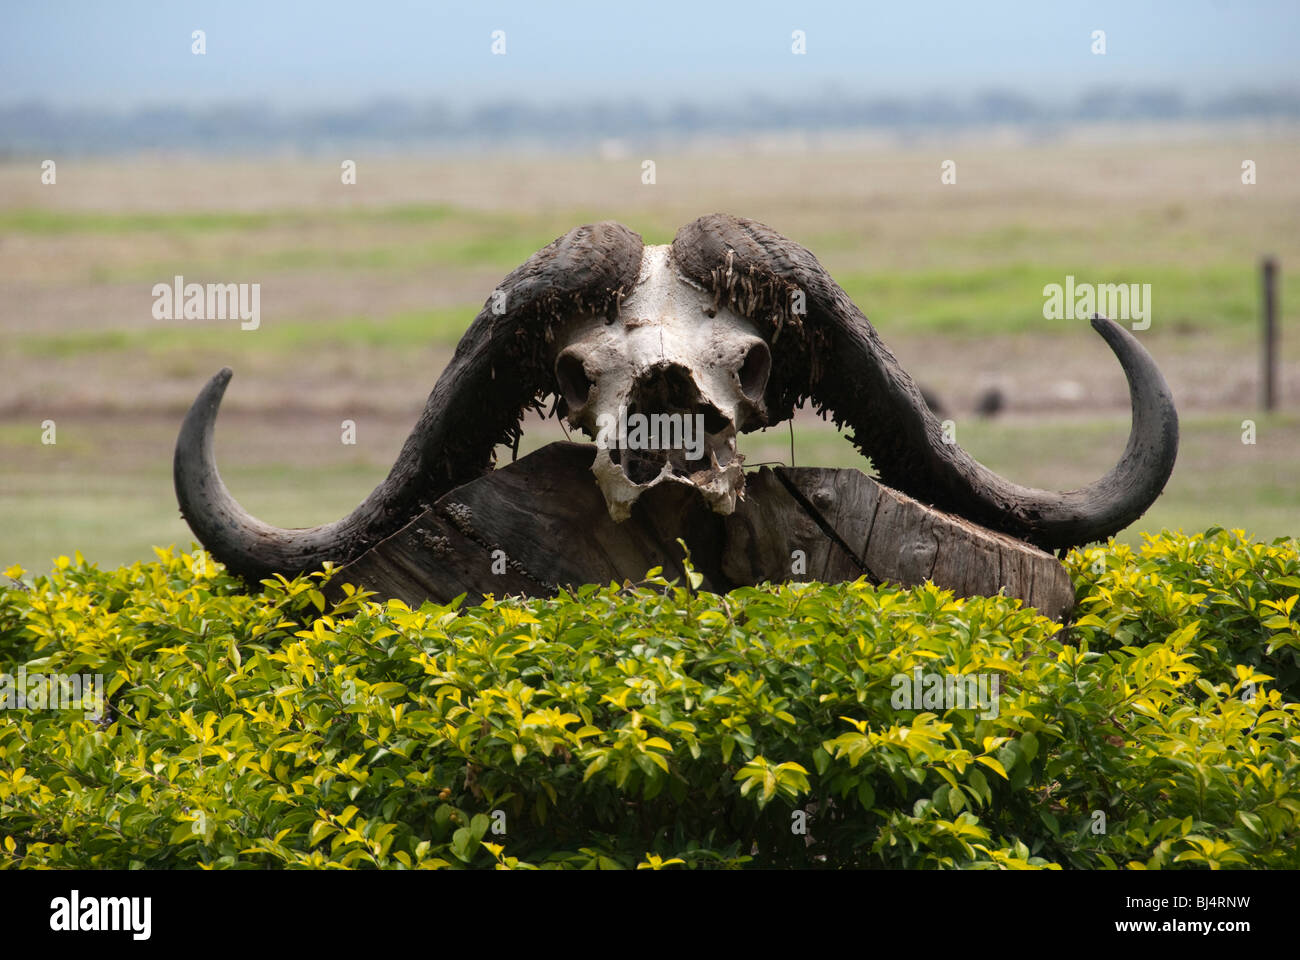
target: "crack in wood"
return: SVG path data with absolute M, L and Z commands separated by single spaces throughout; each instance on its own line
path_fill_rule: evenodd
M 785 473 L 781 468 L 774 471 L 778 479 L 798 504 L 818 526 L 825 535 L 845 552 L 856 566 L 861 569 L 872 584 L 878 586 L 882 584 L 882 579 L 876 575 L 862 557 L 847 544 L 838 532 Z

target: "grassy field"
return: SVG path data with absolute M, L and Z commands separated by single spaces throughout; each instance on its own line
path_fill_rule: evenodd
M 1140 336 L 1168 377 L 1183 417 L 1182 455 L 1166 494 L 1124 539 L 1137 541 L 1142 529 L 1234 526 L 1264 537 L 1300 534 L 1300 302 L 1283 287 L 1283 413 L 1264 418 L 1257 408 L 1258 257 L 1274 253 L 1286 269 L 1300 262 L 1300 135 L 1241 131 L 1134 143 L 1104 138 L 1089 143 L 940 142 L 921 144 L 837 143 L 815 148 L 734 143 L 657 156 L 657 184 L 640 184 L 640 156 L 358 159 L 358 185 L 340 185 L 336 159 L 205 162 L 176 158 L 60 163 L 57 186 L 41 186 L 38 164 L 0 163 L 0 561 L 43 570 L 54 555 L 78 550 L 101 564 L 148 557 L 151 544 L 189 543 L 170 486 L 171 450 L 180 417 L 206 378 L 225 363 L 236 369 L 217 435 L 223 474 L 244 505 L 270 523 L 301 525 L 331 520 L 349 510 L 383 477 L 462 331 L 502 275 L 575 223 L 616 218 L 658 243 L 699 214 L 722 210 L 761 219 L 812 249 L 872 320 L 908 371 L 940 396 L 957 426 L 958 441 L 989 466 L 1022 483 L 1068 490 L 1104 474 L 1124 447 L 1128 402 L 1121 370 L 1085 323 L 1043 319 L 1043 286 L 1065 280 L 1151 283 L 1153 322 Z M 164 321 L 151 316 L 151 287 L 178 274 L 193 282 L 261 283 L 262 327 L 242 332 L 237 321 Z M 800 464 L 863 465 L 846 442 L 815 417 L 797 419 L 794 458 Z M 791 459 L 785 426 L 745 439 L 750 463 Z M 1008 397 L 1005 417 L 983 421 L 972 414 L 978 392 L 992 385 Z M 523 450 L 564 436 L 553 422 L 529 426 Z M 1239 183 L 1243 157 L 1257 160 L 1259 184 Z M 939 163 L 958 162 L 958 185 L 940 185 Z M 358 422 L 357 446 L 338 442 L 344 418 Z M 57 424 L 57 444 L 40 442 L 46 419 Z M 1257 443 L 1241 443 L 1245 419 L 1256 422 Z
M 4 563 L 18 562 L 28 569 L 45 570 L 53 556 L 78 550 L 98 563 L 115 564 L 151 556 L 152 545 L 189 544 L 193 538 L 177 511 L 171 486 L 170 450 L 177 424 L 176 417 L 131 416 L 128 435 L 114 417 L 100 415 L 60 431 L 55 447 L 32 445 L 27 427 L 8 424 L 0 432 L 0 452 L 8 465 L 0 480 L 0 530 L 6 531 Z M 385 476 L 412 422 L 380 414 L 359 419 L 357 446 L 341 446 L 338 417 L 273 414 L 223 416 L 218 447 L 223 477 L 242 504 L 260 518 L 283 526 L 305 526 L 333 520 L 350 511 Z M 1140 544 L 1142 530 L 1197 531 L 1216 524 L 1243 528 L 1263 538 L 1297 534 L 1296 452 L 1300 449 L 1300 415 L 1257 419 L 1258 443 L 1242 445 L 1240 424 L 1224 416 L 1198 415 L 1184 419 L 1179 465 L 1165 495 L 1120 540 Z M 1128 427 L 1125 417 L 1082 418 L 1054 416 L 988 421 L 971 418 L 957 421 L 958 441 L 988 466 L 1020 482 L 1055 489 L 1071 489 L 1106 473 L 1123 448 Z M 867 464 L 843 436 L 806 416 L 793 427 L 795 464 L 863 467 Z M 741 438 L 748 464 L 791 463 L 789 427 L 784 425 Z M 553 421 L 530 423 L 519 454 L 565 436 Z M 509 451 L 501 449 L 498 461 L 509 462 Z

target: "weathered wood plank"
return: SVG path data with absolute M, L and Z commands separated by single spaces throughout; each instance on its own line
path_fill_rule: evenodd
M 774 471 L 766 468 L 746 476 L 745 498 L 737 504 L 736 512 L 724 520 L 726 541 L 722 569 L 728 580 L 734 585 L 793 580 L 835 582 L 855 579 L 866 572 L 849 551 L 823 531 L 815 516 L 806 511 Z
M 875 578 L 913 586 L 928 579 L 963 596 L 992 595 L 1001 589 L 1058 620 L 1074 608 L 1074 587 L 1067 571 L 1054 557 L 1024 542 L 981 527 L 959 517 L 926 506 L 854 470 L 813 468 L 782 469 L 777 472 L 830 524 Z
M 426 511 L 413 522 L 345 567 L 331 586 L 347 582 L 378 591 L 382 596 L 400 599 L 415 608 L 428 599 L 445 602 L 462 593 L 468 593 L 473 600 L 481 599 L 483 584 L 491 574 L 497 596 L 511 593 L 532 595 L 538 592 L 538 584 L 523 572 L 506 564 L 502 574 L 492 574 L 493 557 L 483 547 L 433 511 Z
M 638 581 L 653 567 L 662 566 L 669 577 L 684 575 L 676 537 L 691 538 L 693 563 L 705 577 L 705 588 L 720 589 L 721 519 L 683 487 L 658 487 L 634 506 L 631 517 L 621 524 L 612 521 L 590 470 L 595 448 L 589 445 L 556 442 L 443 496 L 417 519 L 343 569 L 337 582 L 349 581 L 407 601 L 418 594 L 443 602 L 464 591 L 472 602 L 487 594 L 553 595 L 561 585 Z
M 612 521 L 590 471 L 594 447 L 559 442 L 447 493 L 413 522 L 344 568 L 335 583 L 351 582 L 416 605 L 427 597 L 443 603 L 464 591 L 472 602 L 487 594 L 551 595 L 561 586 L 641 580 L 648 569 L 661 565 L 668 576 L 682 576 L 680 537 L 687 543 L 706 589 L 725 590 L 738 585 L 791 580 L 840 581 L 860 577 L 912 586 L 929 579 L 964 596 L 994 594 L 1000 588 L 1058 619 L 1073 607 L 1074 592 L 1068 573 L 1055 558 L 1024 543 L 925 506 L 851 469 L 794 468 L 764 469 L 747 475 L 745 497 L 730 517 L 715 515 L 690 489 L 674 484 L 652 488 L 622 524 Z

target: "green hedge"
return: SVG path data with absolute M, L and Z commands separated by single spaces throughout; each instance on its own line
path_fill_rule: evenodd
M 327 572 L 249 593 L 199 552 L 108 571 L 62 557 L 51 575 L 0 589 L 0 672 L 103 674 L 109 708 L 102 717 L 29 707 L 0 711 L 0 866 L 107 867 L 946 867 L 1294 867 L 1300 865 L 1300 721 L 1295 704 L 1300 661 L 1300 559 L 1295 541 L 1255 544 L 1236 531 L 1152 538 L 1138 551 L 1120 544 L 1074 552 L 1067 560 L 1079 588 L 1078 620 L 1064 629 L 1005 597 L 959 600 L 933 586 L 903 590 L 858 583 L 745 588 L 720 597 L 666 581 L 654 570 L 640 586 L 588 587 L 552 600 L 409 608 L 356 595 L 331 606 L 318 589 Z M 950 677 L 987 684 L 983 703 L 953 703 Z

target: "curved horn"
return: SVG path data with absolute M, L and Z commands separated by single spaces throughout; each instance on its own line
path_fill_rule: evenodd
M 275 528 L 252 517 L 231 497 L 218 472 L 212 445 L 217 410 L 232 373 L 228 368 L 215 375 L 203 389 L 186 416 L 176 443 L 173 478 L 181 512 L 200 542 L 227 567 L 252 583 L 278 572 L 290 576 L 320 567 L 326 560 L 344 564 L 406 524 L 443 493 L 489 470 L 495 445 L 516 438 L 523 411 L 553 389 L 553 374 L 545 357 L 553 323 L 579 313 L 615 313 L 624 294 L 636 283 L 642 252 L 641 237 L 617 223 L 607 222 L 577 228 L 544 248 L 504 279 L 465 334 L 426 402 L 425 409 L 388 476 L 349 516 L 332 523 L 304 529 Z
M 920 500 L 1045 548 L 1068 547 L 1111 536 L 1141 516 L 1160 494 L 1173 468 L 1178 448 L 1178 420 L 1168 385 L 1145 348 L 1117 323 L 1095 316 L 1091 323 L 1119 359 L 1128 380 L 1132 404 L 1132 427 L 1125 452 L 1110 473 L 1081 489 L 1060 493 L 1016 485 L 986 468 L 955 444 L 944 442 L 941 424 L 923 401 L 919 390 L 865 317 L 809 251 L 755 221 L 715 213 L 682 227 L 673 243 L 675 257 L 689 277 L 712 290 L 716 299 L 767 327 L 769 338 L 784 349 L 775 350 L 768 402 L 774 420 L 790 417 L 795 406 L 811 396 L 819 410 L 832 410 L 835 422 L 853 427 L 852 442 L 873 461 L 882 481 Z

